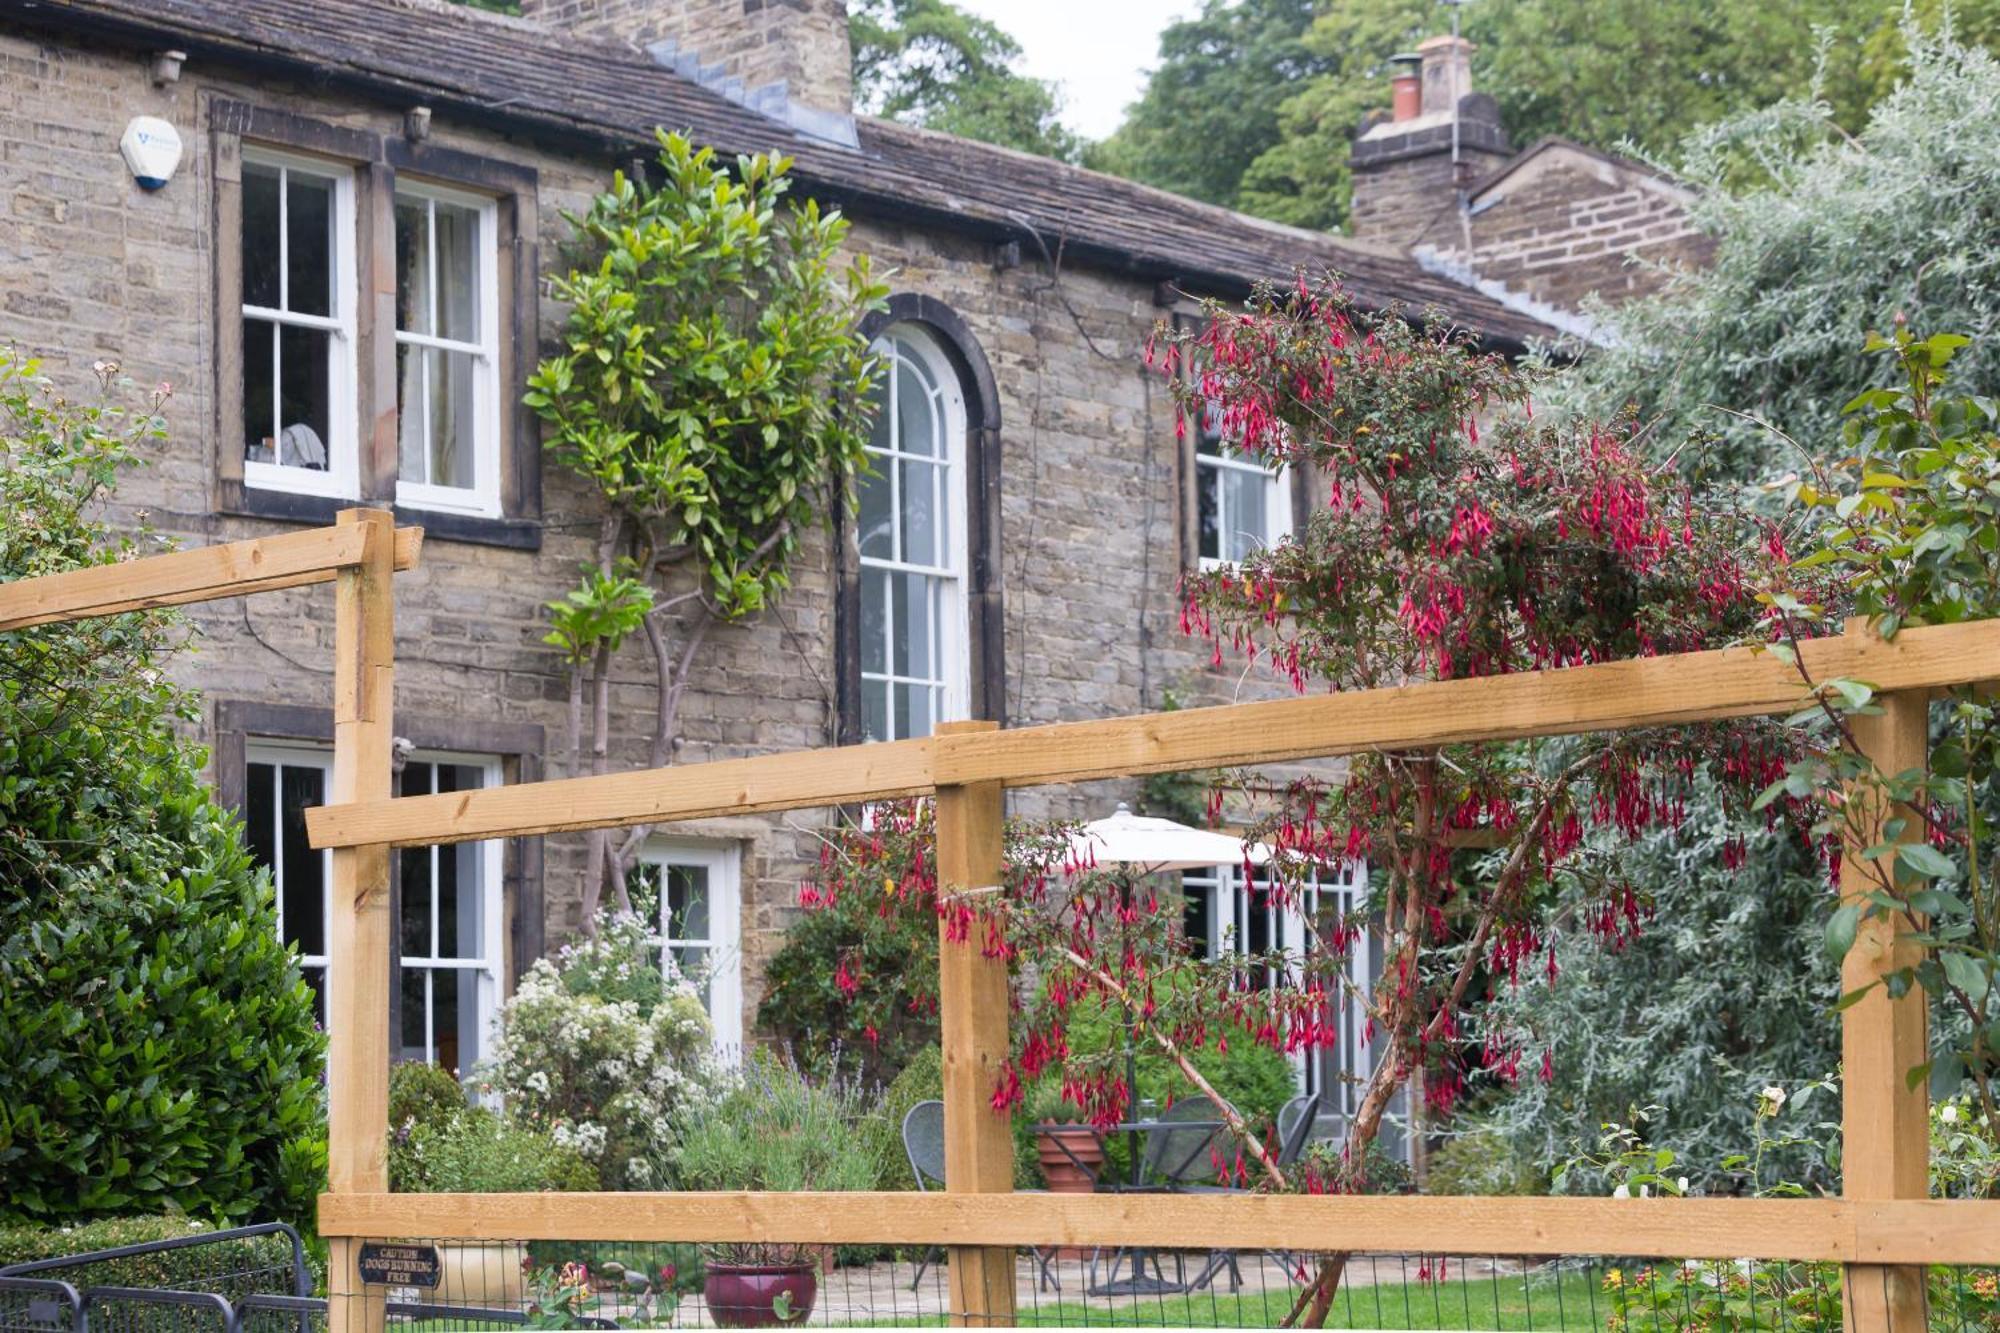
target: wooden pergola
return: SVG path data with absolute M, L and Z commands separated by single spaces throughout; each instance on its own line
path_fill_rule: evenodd
M 1917 990 L 1893 1001 L 1881 986 L 1843 1011 L 1843 1197 L 1822 1199 L 1686 1199 L 1065 1195 L 1013 1194 L 1010 1129 L 989 1103 L 1009 1043 L 1006 967 L 971 944 L 941 940 L 940 993 L 946 1110 L 947 1186 L 945 1193 L 669 1193 L 405 1195 L 386 1192 L 387 1074 L 388 859 L 390 848 L 859 803 L 913 795 L 934 796 L 941 892 L 975 890 L 1001 882 L 1003 798 L 1008 788 L 1466 742 L 1517 739 L 1791 713 L 1805 701 L 1799 669 L 1771 654 L 1729 649 L 1517 675 L 998 731 L 989 723 L 953 723 L 928 738 L 390 800 L 393 570 L 415 565 L 418 534 L 378 511 L 346 511 L 334 528 L 0 586 L 0 629 L 337 579 L 336 754 L 331 803 L 307 812 L 312 846 L 334 849 L 329 932 L 329 1190 L 320 1200 L 319 1231 L 333 1243 L 331 1322 L 337 1333 L 377 1333 L 385 1319 L 382 1293 L 363 1286 L 355 1259 L 366 1238 L 937 1244 L 949 1246 L 953 1322 L 996 1327 L 1014 1322 L 1014 1247 L 1044 1244 L 1305 1250 L 1392 1249 L 1447 1253 L 1828 1261 L 1844 1264 L 1848 1328 L 1902 1332 L 1925 1326 L 1925 1264 L 2000 1264 L 2000 1202 L 1928 1200 L 1928 1092 L 1904 1076 L 1927 1058 L 1925 997 Z M 1800 648 L 1809 678 L 1869 681 L 1882 711 L 1852 719 L 1856 741 L 1881 770 L 1894 775 L 1926 763 L 1926 702 L 1936 690 L 2000 679 L 2000 621 L 1907 629 L 1887 642 L 1860 626 Z M 1880 919 L 1865 923 L 1843 967 L 1848 991 L 1905 964 L 1912 946 Z M 1873 808 L 1850 829 L 1842 893 L 1866 892 L 1858 851 L 1878 841 L 1892 810 Z

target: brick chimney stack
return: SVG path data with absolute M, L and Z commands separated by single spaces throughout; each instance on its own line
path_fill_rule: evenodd
M 851 139 L 852 90 L 851 57 L 845 0 L 522 0 L 523 16 L 544 26 L 592 38 L 624 43 L 646 50 L 662 63 L 745 104 L 789 120 L 812 133 L 815 122 L 830 127 L 848 120 L 846 137 Z
M 1493 97 L 1472 92 L 1470 59 L 1474 44 L 1462 38 L 1442 34 L 1420 43 L 1414 57 L 1396 57 L 1398 68 L 1392 79 L 1392 113 L 1375 112 L 1362 122 L 1352 149 L 1353 197 L 1349 229 L 1356 238 L 1405 241 L 1421 233 L 1443 210 L 1457 205 L 1460 190 L 1508 160 L 1512 153 Z

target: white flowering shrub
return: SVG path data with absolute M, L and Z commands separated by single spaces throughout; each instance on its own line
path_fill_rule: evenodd
M 658 949 L 638 919 L 628 916 L 604 920 L 597 935 L 569 945 L 552 960 L 537 960 L 504 1007 L 492 1058 L 476 1072 L 477 1086 L 501 1098 L 510 1117 L 542 1131 L 594 1164 L 606 1189 L 662 1188 L 673 1140 L 672 1119 L 678 1110 L 711 1097 L 717 1076 L 711 1061 L 711 1027 L 699 998 L 684 978 L 662 971 Z

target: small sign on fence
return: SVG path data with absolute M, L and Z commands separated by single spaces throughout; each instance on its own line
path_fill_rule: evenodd
M 441 1274 L 441 1263 L 438 1251 L 434 1246 L 368 1242 L 359 1247 L 358 1265 L 363 1282 L 374 1284 L 432 1289 L 438 1286 Z

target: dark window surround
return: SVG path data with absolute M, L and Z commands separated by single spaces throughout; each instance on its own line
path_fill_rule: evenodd
M 1180 514 L 1178 529 L 1179 567 L 1184 574 L 1199 570 L 1200 550 L 1197 444 L 1195 431 L 1191 428 L 1176 434 L 1175 444 L 1175 469 L 1177 500 Z M 1314 470 L 1309 463 L 1301 462 L 1290 467 L 1288 488 L 1293 532 L 1303 531 L 1312 514 L 1314 501 Z M 1176 330 L 1199 330 L 1206 322 L 1199 316 L 1177 311 L 1172 317 Z
M 247 749 L 252 741 L 292 741 L 332 745 L 333 719 L 331 709 L 240 700 L 218 700 L 213 707 L 212 758 L 214 784 L 219 802 L 238 813 L 243 812 L 247 777 Z M 394 730 L 420 750 L 496 755 L 501 758 L 503 782 L 510 784 L 538 781 L 543 776 L 544 730 L 540 725 L 397 713 Z M 507 914 L 509 949 L 503 973 L 503 991 L 511 992 L 515 980 L 545 951 L 543 848 L 541 837 L 508 838 L 503 850 L 502 903 Z M 396 857 L 390 858 L 392 895 L 395 891 Z
M 967 409 L 966 469 L 969 567 L 967 586 L 971 717 L 1005 723 L 1005 626 L 1001 552 L 1001 409 L 993 372 L 971 329 L 954 310 L 931 296 L 899 292 L 861 322 L 858 330 L 871 341 L 895 324 L 919 324 L 936 337 L 957 372 Z M 844 494 L 836 507 L 838 579 L 836 609 L 837 742 L 844 746 L 861 740 L 862 710 L 860 688 L 860 568 L 854 516 Z
M 327 523 L 354 501 L 245 486 L 236 436 L 240 433 L 242 371 L 240 258 L 241 161 L 244 143 L 300 151 L 348 163 L 355 167 L 358 403 L 361 502 L 394 507 L 399 520 L 423 525 L 431 538 L 531 550 L 541 547 L 542 478 L 538 420 L 517 392 L 538 355 L 539 259 L 537 241 L 538 172 L 531 167 L 404 138 L 399 132 L 364 130 L 341 126 L 212 96 L 204 102 L 214 174 L 212 226 L 215 288 L 215 508 L 220 512 L 306 523 Z M 501 329 L 499 379 L 503 397 L 502 516 L 496 518 L 394 506 L 397 464 L 393 283 L 384 295 L 375 279 L 379 265 L 394 264 L 393 199 L 398 172 L 491 195 L 497 202 Z

